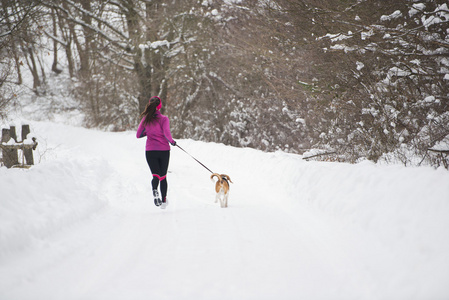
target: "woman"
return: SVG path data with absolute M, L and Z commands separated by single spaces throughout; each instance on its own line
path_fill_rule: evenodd
M 169 120 L 167 116 L 162 115 L 160 111 L 162 104 L 160 97 L 154 96 L 149 101 L 144 110 L 140 116 L 142 119 L 139 125 L 136 136 L 137 138 L 141 138 L 147 135 L 146 148 L 146 159 L 153 176 L 152 183 L 154 201 L 155 205 L 165 209 L 168 204 L 166 199 L 168 185 L 166 176 L 169 164 L 170 152 L 170 147 L 169 143 L 175 147 L 176 143 L 171 136 Z M 159 195 L 158 190 L 159 182 L 162 199 Z

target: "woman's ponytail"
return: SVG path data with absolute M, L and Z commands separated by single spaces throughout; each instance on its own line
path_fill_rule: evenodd
M 150 99 L 143 112 L 141 113 L 140 118 L 145 118 L 144 123 L 144 124 L 148 124 L 154 119 L 156 110 L 159 110 L 161 106 L 161 100 L 159 97 L 155 96 Z

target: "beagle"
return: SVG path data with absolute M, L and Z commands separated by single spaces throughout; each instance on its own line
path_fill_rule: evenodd
M 219 201 L 222 208 L 226 208 L 228 205 L 228 199 L 229 191 L 230 187 L 229 182 L 233 183 L 232 182 L 229 176 L 224 174 L 220 174 L 214 173 L 210 177 L 213 182 L 215 182 L 213 178 L 217 176 L 217 180 L 215 185 L 216 197 L 215 204 Z

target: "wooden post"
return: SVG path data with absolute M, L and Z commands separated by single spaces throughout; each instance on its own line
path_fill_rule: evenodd
M 15 129 L 15 126 L 11 126 L 10 129 L 2 129 L 2 134 L 1 139 L 0 148 L 2 152 L 3 159 L 3 163 L 7 168 L 16 167 L 28 168 L 34 164 L 33 152 L 31 151 L 35 150 L 38 144 L 34 136 L 31 140 L 33 141 L 26 141 L 28 136 L 30 132 L 30 125 L 22 125 L 22 140 L 18 141 Z M 22 150 L 22 157 L 21 162 L 19 165 L 18 152 L 19 149 Z M 24 157 L 26 161 L 26 165 L 24 162 Z M 11 141 L 13 138 L 14 142 Z
M 26 162 L 27 165 L 34 165 L 33 150 L 34 149 L 29 148 L 25 148 L 24 147 L 23 152 Z M 28 125 L 22 125 L 22 142 L 24 142 L 27 138 L 27 136 L 30 132 L 30 126 Z
M 17 140 L 16 127 L 14 126 L 10 126 L 10 136 L 15 142 L 15 143 L 19 142 Z
M 2 148 L 3 163 L 7 168 L 11 168 L 13 166 L 18 164 L 18 153 L 17 149 L 10 149 Z M 4 143 L 8 143 L 9 141 L 12 137 L 16 137 L 15 127 L 13 126 L 12 125 L 10 129 L 2 129 L 2 135 L 1 142 Z

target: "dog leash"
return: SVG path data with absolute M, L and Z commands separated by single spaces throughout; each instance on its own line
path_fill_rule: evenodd
M 176 143 L 176 146 L 181 149 L 181 150 L 187 154 L 191 157 L 197 162 L 211 173 L 213 174 L 215 172 L 213 172 L 202 163 L 186 151 Z

